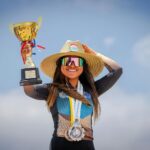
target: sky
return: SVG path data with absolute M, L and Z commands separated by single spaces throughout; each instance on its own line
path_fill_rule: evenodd
M 99 119 L 94 126 L 94 143 L 97 150 L 101 149 L 106 150 L 142 150 L 149 150 L 150 146 L 150 121 L 149 117 L 150 111 L 150 93 L 150 82 L 149 78 L 150 70 L 150 18 L 150 1 L 148 0 L 87 0 L 31 0 L 1 0 L 0 11 L 0 42 L 1 46 L 0 65 L 0 126 L 0 150 L 34 150 L 45 150 L 49 149 L 49 145 L 53 130 L 53 124 L 51 116 L 47 108 L 45 101 L 40 101 L 27 97 L 24 93 L 22 87 L 19 86 L 20 78 L 20 71 L 23 67 L 23 63 L 20 54 L 20 43 L 10 29 L 11 24 L 27 21 L 37 21 L 40 16 L 42 17 L 42 24 L 36 38 L 36 43 L 47 48 L 41 51 L 36 48 L 33 51 L 37 54 L 32 58 L 38 68 L 40 63 L 45 57 L 58 52 L 67 40 L 79 40 L 95 50 L 115 60 L 123 69 L 123 74 L 116 84 L 99 98 L 102 111 Z M 39 68 L 41 78 L 45 84 L 52 81 L 42 73 Z M 100 78 L 109 72 L 105 69 L 95 80 Z

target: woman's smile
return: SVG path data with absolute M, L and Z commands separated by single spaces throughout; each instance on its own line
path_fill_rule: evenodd
M 79 71 L 77 69 L 67 68 L 66 70 L 69 72 L 74 72 Z
M 68 66 L 66 66 L 62 65 L 61 67 L 61 71 L 64 75 L 70 79 L 78 78 L 82 73 L 83 71 L 83 67 L 79 67 L 74 65 Z

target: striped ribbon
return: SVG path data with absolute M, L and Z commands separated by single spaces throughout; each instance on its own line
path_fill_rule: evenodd
M 75 119 L 81 120 L 80 119 L 80 114 L 82 102 L 73 98 L 69 96 L 68 99 L 69 97 L 70 111 L 70 123 L 72 127 L 75 121 Z M 83 88 L 80 82 L 78 82 L 78 84 L 77 91 L 81 94 L 83 94 Z

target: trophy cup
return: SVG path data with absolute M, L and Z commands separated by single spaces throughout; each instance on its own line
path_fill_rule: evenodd
M 40 25 L 38 23 L 34 22 L 23 22 L 18 24 L 13 24 L 12 26 L 12 30 L 13 30 L 16 36 L 21 42 L 21 55 L 23 60 L 24 66 L 23 70 L 22 68 L 21 71 L 21 78 L 20 85 L 22 86 L 29 85 L 38 84 L 42 83 L 42 80 L 40 79 L 38 67 L 37 69 L 32 59 L 32 50 L 35 46 L 35 38 L 37 34 L 38 29 L 39 31 Z

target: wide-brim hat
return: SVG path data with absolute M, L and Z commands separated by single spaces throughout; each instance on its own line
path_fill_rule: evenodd
M 89 69 L 94 77 L 98 76 L 103 69 L 104 65 L 103 61 L 101 57 L 90 53 L 85 52 L 85 51 L 80 41 L 69 41 L 68 39 L 64 45 L 59 53 L 54 54 L 47 57 L 41 62 L 40 67 L 43 72 L 48 76 L 53 78 L 55 71 L 56 67 L 56 63 L 59 58 L 66 56 L 77 56 L 82 58 L 85 59 L 85 60 L 89 67 Z

